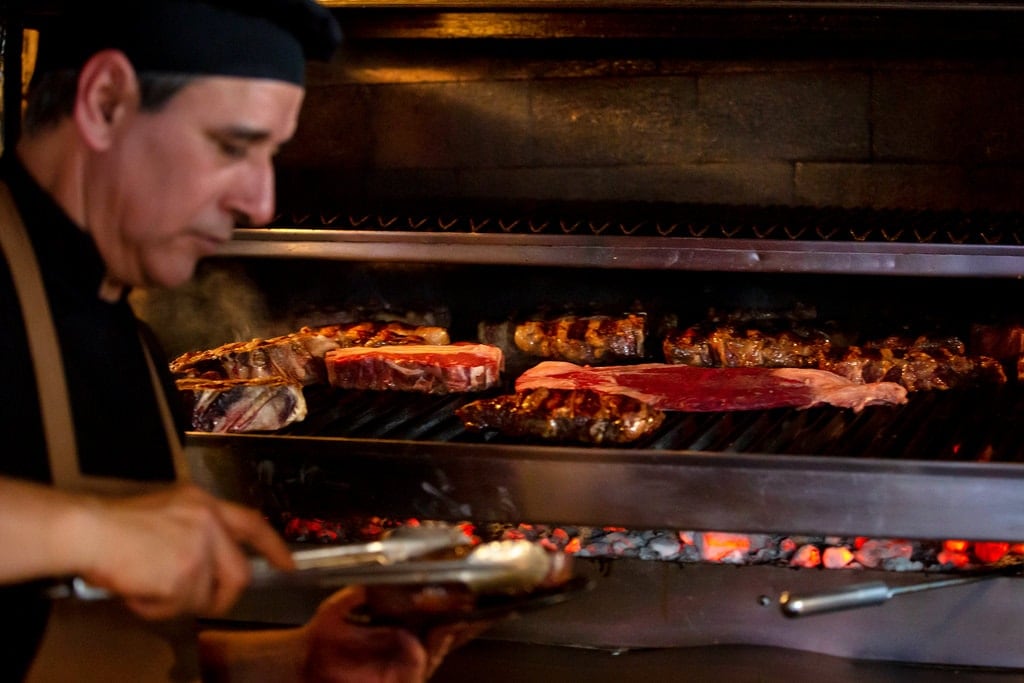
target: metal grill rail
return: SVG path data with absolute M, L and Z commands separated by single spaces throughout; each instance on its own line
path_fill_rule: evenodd
M 905 406 L 871 406 L 860 412 L 829 407 L 710 413 L 668 413 L 664 424 L 653 434 L 622 449 L 664 452 L 678 451 L 772 455 L 792 455 L 962 462 L 1024 462 L 1024 389 L 1010 385 L 983 389 L 914 392 Z M 405 392 L 331 391 L 321 387 L 308 391 L 310 416 L 279 434 L 289 436 L 522 445 L 552 445 L 547 440 L 505 437 L 495 432 L 468 432 L 453 412 L 461 405 L 493 393 L 435 396 Z
M 1012 212 L 937 210 L 816 208 L 812 207 L 703 205 L 645 205 L 633 207 L 619 205 L 613 208 L 567 206 L 543 207 L 533 211 L 501 213 L 492 207 L 476 210 L 431 209 L 375 210 L 332 209 L 313 211 L 287 211 L 278 215 L 269 228 L 286 228 L 457 234 L 558 235 L 674 237 L 795 241 L 1017 246 L 1024 243 L 1024 215 Z

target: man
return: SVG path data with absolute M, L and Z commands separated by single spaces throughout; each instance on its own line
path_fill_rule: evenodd
M 9 140 L 2 176 L 14 202 L 0 202 L 4 258 L 0 265 L 0 347 L 7 369 L 0 390 L 0 424 L 11 441 L 0 458 L 0 597 L 9 620 L 18 619 L 0 642 L 0 680 L 24 679 L 44 632 L 50 605 L 42 589 L 55 578 L 77 576 L 117 595 L 134 614 L 152 621 L 185 615 L 218 616 L 229 610 L 249 582 L 248 554 L 258 554 L 283 571 L 294 566 L 284 543 L 257 512 L 218 499 L 184 481 L 170 485 L 180 470 L 180 420 L 167 426 L 175 392 L 165 364 L 126 301 L 130 287 L 172 287 L 188 281 L 199 258 L 214 253 L 238 225 L 260 225 L 270 220 L 274 209 L 273 155 L 293 135 L 304 94 L 305 59 L 327 59 L 341 38 L 331 14 L 311 0 L 147 0 L 143 2 L 81 3 L 63 24 L 43 27 L 22 137 L 12 151 Z M 304 628 L 258 633 L 204 633 L 204 667 L 209 675 L 258 680 L 423 680 L 452 639 L 439 639 L 429 650 L 412 634 L 396 629 L 362 629 L 347 625 L 343 617 L 363 599 L 359 588 L 333 595 Z M 140 491 L 125 497 L 103 495 L 100 490 Z

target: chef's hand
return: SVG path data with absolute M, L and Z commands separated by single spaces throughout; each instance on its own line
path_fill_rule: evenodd
M 472 624 L 455 624 L 434 628 L 421 639 L 408 630 L 395 627 L 371 627 L 352 624 L 348 618 L 351 612 L 366 602 L 366 590 L 360 586 L 352 586 L 336 592 L 322 603 L 313 617 L 305 626 L 307 649 L 304 670 L 306 683 L 421 683 L 433 675 L 448 653 L 475 637 L 491 626 L 491 622 L 476 622 Z
M 146 619 L 160 619 L 188 613 L 203 616 L 220 616 L 232 607 L 250 581 L 250 568 L 245 548 L 264 556 L 275 567 L 285 570 L 294 569 L 294 563 L 286 544 L 256 510 L 218 499 L 193 484 L 181 484 L 164 491 L 124 499 L 93 498 L 80 519 L 76 542 L 83 544 L 86 561 L 77 571 L 90 584 L 113 591 L 122 597 L 130 609 Z

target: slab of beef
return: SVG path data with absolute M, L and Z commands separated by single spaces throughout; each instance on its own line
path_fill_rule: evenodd
M 563 316 L 551 319 L 526 321 L 516 325 L 513 334 L 513 341 L 516 348 L 529 356 L 549 359 L 591 364 L 606 364 L 643 358 L 646 329 L 646 316 L 637 313 L 616 317 L 604 315 L 580 316 Z
M 740 328 L 730 325 L 712 326 L 693 326 L 683 330 L 668 331 L 663 338 L 663 351 L 666 362 L 703 367 L 794 367 L 813 368 L 818 366 L 831 349 L 831 338 L 823 332 L 812 330 L 783 330 L 774 333 L 753 328 Z
M 346 347 L 419 344 L 449 344 L 448 331 L 444 327 L 416 326 L 398 322 L 367 321 L 318 327 L 303 327 L 299 331 L 275 337 L 228 343 L 213 349 L 184 353 L 169 364 L 175 377 L 238 378 L 281 377 L 298 382 L 304 386 L 327 383 L 323 357 L 327 351 Z
M 597 444 L 605 443 L 620 444 L 632 442 L 656 430 L 664 420 L 664 412 L 630 396 L 589 390 L 536 388 L 502 396 L 474 401 L 457 408 L 456 413 L 468 430 L 495 430 L 509 436 L 531 436 L 560 441 L 572 441 Z
M 829 333 L 801 327 L 790 330 L 768 331 L 723 325 L 711 327 L 696 326 L 667 333 L 663 339 L 663 351 L 666 362 L 701 367 L 722 367 L 813 368 L 830 371 L 857 382 L 897 382 L 909 391 L 936 390 L 1007 382 L 1000 362 L 988 356 L 967 355 L 964 342 L 956 336 L 893 336 L 864 342 L 858 345 L 837 344 Z
M 867 406 L 881 404 L 900 404 L 906 402 L 906 389 L 893 382 L 858 383 L 824 370 L 800 368 L 701 368 L 692 366 L 654 363 L 625 366 L 590 367 L 548 360 L 521 374 L 514 383 L 517 392 L 538 388 L 559 389 L 589 389 L 605 393 L 627 395 L 666 411 L 708 412 L 742 410 L 759 410 L 783 407 L 805 408 L 825 404 L 859 411 Z
M 219 379 L 187 378 L 175 380 L 191 419 L 191 429 L 204 432 L 231 432 L 276 431 L 292 423 L 306 419 L 307 407 L 301 385 L 278 377 L 265 377 L 249 379 Z
M 504 368 L 503 354 L 497 346 L 458 343 L 450 345 L 415 345 L 368 348 L 359 347 L 343 348 L 328 351 L 324 358 L 328 381 L 331 386 L 345 389 L 415 391 L 436 394 L 477 391 L 488 389 L 496 385 Z
M 841 356 L 826 359 L 822 364 L 822 368 L 857 382 L 874 382 L 885 381 L 898 383 L 909 391 L 942 390 L 984 385 L 1005 383 L 1007 379 L 1002 363 L 991 357 L 962 355 L 940 347 L 913 347 L 908 349 L 874 348 L 865 346 L 848 348 Z
M 314 331 L 305 331 L 271 338 L 229 343 L 212 349 L 185 353 L 174 359 L 169 366 L 177 378 L 197 377 L 231 379 L 249 379 L 269 377 L 284 378 L 305 386 L 327 381 L 322 358 L 328 350 L 338 348 L 338 342 Z

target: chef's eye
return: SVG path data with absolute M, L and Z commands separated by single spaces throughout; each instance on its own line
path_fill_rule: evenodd
M 240 159 L 245 157 L 248 151 L 248 146 L 228 140 L 221 139 L 218 142 L 221 152 L 227 157 L 235 159 Z

